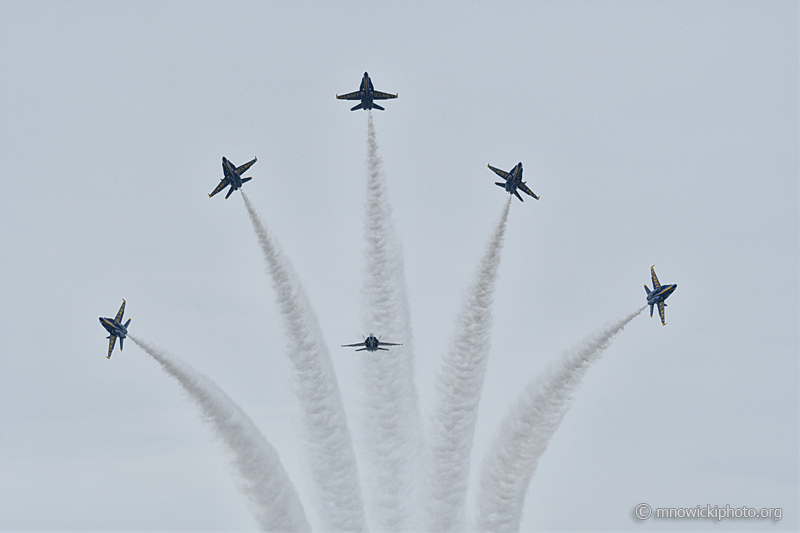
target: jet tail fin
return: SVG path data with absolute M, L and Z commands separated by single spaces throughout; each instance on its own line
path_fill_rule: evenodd
M 654 304 L 650 304 L 650 316 L 652 319 L 653 315 Z
M 244 183 L 251 180 L 253 178 L 251 177 L 241 178 L 242 183 Z
M 363 109 L 361 103 L 360 103 L 355 106 L 351 108 L 351 111 L 354 111 L 359 109 Z
M 386 109 L 381 106 L 373 103 L 373 108 L 376 109 L 380 110 L 384 110 Z
M 644 288 L 648 296 L 651 292 L 647 285 L 645 283 Z
M 225 197 L 225 199 L 228 199 L 234 191 L 235 190 L 232 185 Z
M 505 188 L 505 183 L 495 182 L 495 185 Z
M 514 192 L 514 193 L 518 199 L 522 202 L 524 202 L 523 198 L 520 195 L 515 189 Z
M 131 321 L 131 319 L 129 318 L 124 325 L 125 329 L 126 327 L 126 330 Z
M 120 351 L 124 350 L 123 349 L 123 343 L 124 337 L 119 337 L 120 347 Z

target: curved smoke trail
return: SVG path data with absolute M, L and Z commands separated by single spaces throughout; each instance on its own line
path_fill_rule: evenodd
M 619 332 L 647 306 L 643 306 L 631 314 L 584 339 L 581 344 L 565 352 L 557 362 L 549 366 L 543 375 L 529 382 L 516 404 L 509 409 L 500 426 L 483 462 L 477 497 L 477 529 L 485 531 L 519 531 L 524 503 L 527 490 L 540 458 L 571 405 L 577 388 L 588 367 L 599 358 Z
M 431 434 L 431 459 L 426 506 L 427 528 L 432 531 L 459 531 L 464 529 L 465 509 L 471 452 L 478 407 L 488 358 L 493 296 L 511 198 L 509 195 L 491 240 L 481 261 L 477 277 L 469 292 L 457 324 L 457 333 L 451 348 L 443 359 L 443 366 L 436 376 L 436 397 Z
M 367 397 L 364 403 L 366 431 L 366 453 L 369 466 L 367 472 L 370 515 L 381 530 L 406 530 L 414 527 L 412 514 L 418 507 L 413 505 L 419 459 L 422 448 L 422 436 L 417 393 L 414 381 L 414 363 L 411 324 L 404 272 L 402 247 L 394 232 L 390 207 L 371 112 L 368 121 L 368 168 L 365 229 L 366 247 L 366 277 L 363 291 L 366 311 L 365 324 L 367 331 L 381 336 L 390 342 L 401 342 L 402 346 L 393 347 L 387 352 L 365 352 L 361 360 L 362 375 Z
M 326 529 L 341 531 L 359 531 L 365 529 L 364 507 L 352 441 L 334 369 L 316 317 L 301 286 L 287 261 L 263 224 L 248 197 L 242 192 L 243 198 L 266 262 L 267 269 L 272 279 L 289 341 L 289 354 L 294 370 L 297 395 L 302 408 L 311 471 L 319 490 L 318 504 L 320 517 L 326 522 Z
M 159 363 L 167 374 L 176 379 L 200 409 L 206 422 L 210 424 L 217 435 L 233 453 L 233 464 L 239 476 L 238 483 L 240 491 L 246 495 L 252 515 L 260 526 L 266 531 L 311 531 L 303 508 L 293 484 L 285 471 L 275 450 L 240 407 L 223 392 L 213 381 L 184 362 L 159 350 L 135 337 L 128 334 L 129 338 Z

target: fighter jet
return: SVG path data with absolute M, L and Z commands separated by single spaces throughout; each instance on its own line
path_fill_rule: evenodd
M 662 323 L 662 325 L 665 325 L 665 313 L 664 309 L 666 306 L 665 300 L 677 289 L 677 284 L 666 285 L 662 286 L 659 281 L 654 270 L 654 264 L 651 268 L 651 274 L 653 286 L 652 292 L 645 283 L 644 287 L 647 294 L 647 302 L 650 307 L 650 315 L 652 319 L 654 305 L 657 305 Z
M 387 348 L 382 348 L 379 346 L 395 346 L 403 344 L 383 342 L 374 336 L 375 335 L 370 334 L 363 342 L 359 343 L 346 345 L 342 345 L 342 347 L 351 347 L 364 346 L 354 351 L 362 351 L 366 350 L 372 352 L 379 350 L 389 351 Z
M 504 179 L 505 183 L 495 182 L 496 185 L 504 188 L 510 194 L 515 194 L 520 201 L 524 201 L 516 190 L 519 189 L 538 200 L 540 197 L 535 195 L 526 185 L 522 180 L 523 169 L 521 161 L 509 172 L 507 172 L 488 165 L 489 168 Z
M 121 322 L 124 312 L 126 302 L 123 298 L 123 302 L 115 318 L 114 319 L 101 317 L 99 319 L 101 325 L 111 334 L 107 337 L 110 341 L 109 344 L 109 348 L 107 356 L 110 359 L 117 337 L 120 339 L 120 349 L 122 352 L 123 346 L 123 341 L 127 334 L 127 327 L 131 321 L 130 317 L 123 326 Z
M 245 173 L 257 160 L 257 158 L 237 168 L 223 156 L 222 161 L 223 173 L 224 175 L 221 181 L 214 191 L 209 194 L 209 197 L 212 197 L 230 184 L 230 188 L 225 198 L 227 199 L 234 191 L 242 187 L 243 183 L 253 179 L 250 177 L 242 178 L 241 175 Z
M 359 91 L 341 95 L 336 95 L 336 99 L 351 100 L 360 100 L 361 103 L 351 108 L 351 112 L 358 109 L 368 110 L 374 109 L 385 110 L 382 106 L 374 103 L 374 100 L 396 99 L 398 95 L 375 91 L 371 80 L 367 72 L 365 71 Z

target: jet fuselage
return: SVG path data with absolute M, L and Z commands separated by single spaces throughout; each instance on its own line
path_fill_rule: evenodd
M 510 176 L 505 185 L 505 190 L 510 193 L 514 193 L 514 192 L 522 181 L 522 176 L 523 170 L 522 163 L 520 162 L 510 171 Z
M 111 318 L 100 317 L 99 320 L 101 324 L 107 330 L 110 335 L 115 336 L 121 338 L 126 338 L 127 332 L 127 328 L 122 324 L 118 322 Z
M 378 339 L 373 335 L 369 335 L 365 340 L 365 346 L 367 351 L 377 351 L 379 343 Z
M 223 161 L 225 170 L 225 176 L 227 177 L 232 188 L 232 190 L 237 190 L 242 187 L 242 182 L 241 177 L 236 171 L 234 166 L 230 162 L 230 161 L 223 157 Z
M 677 284 L 671 284 L 667 285 L 663 285 L 659 288 L 650 292 L 647 296 L 647 303 L 652 306 L 664 301 L 677 289 Z
M 361 86 L 360 91 L 361 103 L 363 110 L 372 110 L 374 103 L 373 93 L 374 91 L 372 83 L 367 72 L 365 72 L 363 77 Z

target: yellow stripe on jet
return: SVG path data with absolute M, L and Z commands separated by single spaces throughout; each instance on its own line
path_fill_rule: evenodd
M 123 298 L 123 302 L 116 316 L 116 322 L 120 322 L 121 319 L 123 315 L 126 303 L 126 302 Z
M 651 276 L 654 290 L 659 289 L 661 286 L 654 270 L 654 265 L 652 265 L 651 268 Z

